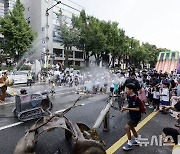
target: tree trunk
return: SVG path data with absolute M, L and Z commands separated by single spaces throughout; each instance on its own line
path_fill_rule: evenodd
M 125 59 L 126 67 L 128 67 L 128 64 L 127 55 L 125 55 Z
M 118 67 L 121 68 L 121 56 L 119 56 L 118 61 Z
M 65 68 L 69 67 L 68 66 L 68 60 L 69 56 L 68 58 L 69 54 L 69 47 L 65 47 L 65 51 L 64 49 L 65 53 Z
M 85 66 L 88 67 L 89 67 L 89 52 L 88 51 L 84 52 L 85 54 Z
M 114 62 L 115 64 L 115 59 L 116 58 L 112 57 L 112 68 L 114 68 L 115 67 Z
M 85 60 L 85 63 L 86 67 L 89 67 L 89 58 L 88 56 Z
M 102 59 L 102 55 L 98 54 L 99 55 L 94 55 L 95 57 L 97 67 L 98 66 L 100 66 L 100 63 Z
M 112 62 L 112 57 L 111 60 L 109 62 L 108 66 L 109 68 Z

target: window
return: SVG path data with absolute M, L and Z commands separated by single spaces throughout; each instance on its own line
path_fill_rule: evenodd
M 80 61 L 75 61 L 75 64 L 76 66 L 80 66 Z
M 69 58 L 73 58 L 73 51 L 69 51 L 68 54 Z
M 58 57 L 62 57 L 62 51 L 64 50 L 61 49 L 53 48 L 53 53 Z
M 75 58 L 82 59 L 83 59 L 83 52 L 75 51 Z
M 62 39 L 60 37 L 60 31 L 56 30 L 54 30 L 53 33 L 53 41 L 58 42 L 62 42 Z
M 73 61 L 68 61 L 68 65 L 71 66 L 73 65 Z

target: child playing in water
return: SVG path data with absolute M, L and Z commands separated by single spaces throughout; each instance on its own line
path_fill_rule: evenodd
M 55 92 L 55 82 L 54 81 L 50 81 L 51 91 L 49 92 L 53 95 Z

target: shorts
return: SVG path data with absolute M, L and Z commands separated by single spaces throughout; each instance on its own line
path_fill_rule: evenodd
M 114 88 L 112 87 L 110 87 L 110 92 L 112 92 L 113 94 Z
M 160 104 L 160 99 L 153 99 L 153 104 L 158 105 Z
M 153 102 L 153 95 L 148 95 L 149 102 Z
M 161 105 L 169 106 L 167 105 L 169 105 L 169 101 L 161 101 Z
M 179 102 L 175 104 L 174 107 L 178 113 L 179 111 L 180 113 L 180 102 Z
M 133 128 L 137 126 L 139 122 L 140 121 L 130 120 L 129 120 L 127 124 L 131 127 L 133 127 Z

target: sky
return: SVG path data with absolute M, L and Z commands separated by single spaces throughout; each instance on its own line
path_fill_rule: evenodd
M 173 51 L 180 51 L 180 0 L 70 0 L 84 7 L 87 14 L 92 15 L 102 20 L 110 21 L 115 21 L 119 23 L 119 28 L 124 29 L 126 33 L 129 37 L 133 37 L 143 42 L 148 42 L 151 44 L 155 45 L 160 48 L 165 48 L 169 49 Z

